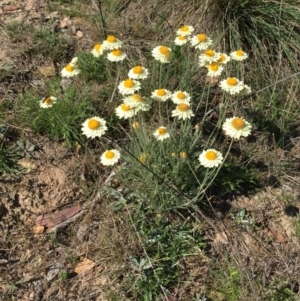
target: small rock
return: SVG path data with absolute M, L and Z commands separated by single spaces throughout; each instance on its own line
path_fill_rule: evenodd
M 72 24 L 72 22 L 69 17 L 64 18 L 61 22 L 60 20 L 60 25 L 59 25 L 62 29 L 70 27 Z
M 83 37 L 83 32 L 79 30 L 76 32 L 76 35 L 79 39 Z

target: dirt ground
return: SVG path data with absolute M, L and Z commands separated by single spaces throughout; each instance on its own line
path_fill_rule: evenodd
M 117 224 L 106 200 L 101 195 L 103 184 L 108 175 L 104 175 L 96 191 L 88 192 L 87 180 L 84 175 L 84 159 L 81 154 L 69 150 L 61 143 L 53 142 L 26 129 L 21 135 L 34 145 L 34 149 L 28 158 L 21 159 L 24 164 L 32 168 L 21 176 L 0 178 L 0 300 L 16 300 L 20 301 L 39 300 L 113 300 L 111 292 L 118 289 L 131 268 L 125 257 L 129 248 L 141 248 L 132 234 L 120 220 Z M 187 300 L 185 295 L 192 296 L 194 292 L 202 293 L 206 285 L 203 280 L 215 266 L 215 260 L 225 260 L 222 254 L 229 254 L 244 273 L 244 281 L 249 285 L 258 274 L 262 280 L 261 287 L 269 287 L 272 282 L 275 289 L 279 284 L 273 279 L 278 279 L 300 297 L 300 247 L 299 238 L 295 234 L 295 224 L 300 206 L 300 178 L 285 175 L 278 186 L 270 185 L 263 191 L 252 197 L 240 197 L 221 201 L 230 204 L 225 212 L 215 207 L 215 229 L 205 224 L 206 241 L 209 245 L 208 256 L 199 255 L 186 259 L 185 273 L 182 279 L 189 279 L 191 284 L 180 288 L 171 300 Z M 0 84 L 0 102 L 12 100 L 28 86 L 39 88 L 44 86 L 44 79 L 55 74 L 55 67 L 48 61 L 36 61 L 29 57 L 25 57 L 22 46 L 30 42 L 30 37 L 25 31 L 20 35 L 18 41 L 13 40 L 6 34 L 5 27 L 18 22 L 30 23 L 35 26 L 48 25 L 50 18 L 55 20 L 55 26 L 71 39 L 77 50 L 93 44 L 94 33 L 89 31 L 89 23 L 78 18 L 71 20 L 59 12 L 48 11 L 46 2 L 38 0 L 0 0 L 0 69 L 8 66 L 14 69 L 14 76 L 4 79 Z M 40 234 L 35 234 L 36 218 L 40 215 L 76 207 L 78 216 L 73 222 L 62 228 L 57 234 L 44 232 Z M 19 129 L 12 127 L 11 142 L 16 138 L 13 133 Z M 82 263 L 88 272 L 77 270 Z M 296 140 L 294 156 L 298 156 L 298 145 Z M 61 24 L 62 20 L 68 24 L 64 28 Z M 250 227 L 254 219 L 257 227 Z M 214 300 L 213 292 L 209 297 Z M 284 207 L 282 200 L 287 200 Z M 123 300 L 130 300 L 124 295 Z

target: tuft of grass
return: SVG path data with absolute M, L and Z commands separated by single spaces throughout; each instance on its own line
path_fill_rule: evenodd
M 101 84 L 102 83 L 106 82 L 107 78 L 107 74 L 106 61 L 104 60 L 102 56 L 98 58 L 96 58 L 90 53 L 82 52 L 77 55 L 78 57 L 78 67 L 80 71 L 80 76 L 83 80 L 88 81 L 95 81 Z
M 75 86 L 68 87 L 63 94 L 56 95 L 58 90 L 59 92 L 58 82 L 54 82 L 52 87 L 49 92 L 53 96 L 57 97 L 57 102 L 50 108 L 45 109 L 40 107 L 39 103 L 44 96 L 37 96 L 34 92 L 29 92 L 25 95 L 21 95 L 17 105 L 22 106 L 22 113 L 19 121 L 22 126 L 27 126 L 40 133 L 41 134 L 45 134 L 56 140 L 64 140 L 67 145 L 72 145 L 77 141 L 82 141 L 81 134 L 81 125 L 84 121 L 86 119 L 96 114 L 92 99 L 89 93 L 89 86 L 85 86 L 83 90 Z
M 67 62 L 73 57 L 74 51 L 74 46 L 71 40 L 67 40 L 60 35 L 60 33 L 53 31 L 48 28 L 41 27 L 33 32 L 32 43 L 29 49 L 28 48 L 28 53 L 33 56 L 42 56 L 47 59 L 51 60 L 55 63 L 62 62 Z

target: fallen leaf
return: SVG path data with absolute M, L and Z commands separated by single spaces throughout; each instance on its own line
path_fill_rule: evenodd
M 33 232 L 36 234 L 40 234 L 44 232 L 45 230 L 45 226 L 34 226 L 33 228 Z
M 281 243 L 286 241 L 287 239 L 282 233 L 277 230 L 273 228 L 269 228 L 269 235 L 273 237 L 277 242 Z
M 29 169 L 36 169 L 36 165 L 35 164 L 31 162 L 26 159 L 22 159 L 18 161 L 18 164 L 24 168 Z
M 36 225 L 40 226 L 44 226 L 48 228 L 48 229 L 54 226 L 59 224 L 75 215 L 77 213 L 82 210 L 81 205 L 77 205 L 72 207 L 66 208 L 57 212 L 58 213 L 53 213 L 43 214 L 37 217 L 36 221 Z
M 213 241 L 214 244 L 220 244 L 218 243 L 224 244 L 228 244 L 229 242 L 228 243 L 228 238 L 225 232 L 224 231 L 221 233 L 217 233 L 215 239 Z
M 19 9 L 22 7 L 19 5 L 7 5 L 9 6 L 4 6 L 3 9 L 3 11 L 14 11 Z
M 56 263 L 49 267 L 49 269 L 47 273 L 46 278 L 49 282 L 50 281 L 56 277 L 56 276 L 63 267 L 63 264 L 60 262 L 56 262 Z
M 63 29 L 68 27 L 72 25 L 72 22 L 69 17 L 64 18 L 61 22 L 60 20 L 60 25 L 58 26 L 61 26 L 59 27 Z
M 50 77 L 55 76 L 56 72 L 55 73 L 55 68 L 52 66 L 41 66 L 38 70 L 41 75 L 45 77 Z
M 82 261 L 77 264 L 74 270 L 77 274 L 81 274 L 91 269 L 96 266 L 96 263 L 93 261 L 86 258 L 85 257 Z

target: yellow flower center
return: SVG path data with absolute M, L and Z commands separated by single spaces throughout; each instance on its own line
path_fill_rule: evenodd
M 134 87 L 134 83 L 133 80 L 129 79 L 127 79 L 124 81 L 124 85 L 126 88 L 130 88 Z
M 74 70 L 74 67 L 69 64 L 65 67 L 66 71 L 71 72 Z
M 177 98 L 181 99 L 182 100 L 186 98 L 186 96 L 183 92 L 179 92 L 178 94 L 177 92 Z
M 210 70 L 215 72 L 218 71 L 219 67 L 219 64 L 214 62 L 210 64 L 209 67 Z
M 219 63 L 222 63 L 226 58 L 224 54 L 221 54 L 220 58 L 218 60 Z
M 207 151 L 205 155 L 206 159 L 211 160 L 215 160 L 217 157 L 217 153 L 214 151 Z
M 200 42 L 205 42 L 207 40 L 207 36 L 204 34 L 201 34 L 197 35 L 197 40 Z
M 184 112 L 188 111 L 189 109 L 189 105 L 182 103 L 177 106 L 177 107 L 179 111 Z
M 115 43 L 117 39 L 116 38 L 115 36 L 111 35 L 110 34 L 107 38 L 107 41 L 111 43 Z
M 99 128 L 100 127 L 100 123 L 99 121 L 94 119 L 90 119 L 88 122 L 88 128 L 92 130 L 95 130 Z
M 96 44 L 94 47 L 95 51 L 99 52 L 101 48 L 101 44 Z
M 230 86 L 236 86 L 238 82 L 235 78 L 228 78 L 227 80 L 227 84 Z
M 181 31 L 185 32 L 189 31 L 189 27 L 187 26 L 183 26 L 181 29 Z
M 109 150 L 110 151 L 106 151 L 105 156 L 106 159 L 113 159 L 115 157 L 115 153 L 113 151 Z
M 167 57 L 169 57 L 170 56 L 170 52 L 168 48 L 169 47 L 164 46 L 160 46 L 159 48 L 159 52 L 163 55 Z
M 122 110 L 127 112 L 131 110 L 131 107 L 130 106 L 126 104 L 122 104 L 121 107 Z
M 143 97 L 139 94 L 134 94 L 130 97 L 132 97 L 133 101 L 137 102 L 141 102 L 144 101 Z
M 143 72 L 143 68 L 141 66 L 137 66 L 133 68 L 133 72 L 137 74 L 142 74 Z
M 184 159 L 187 157 L 187 153 L 185 152 L 180 152 L 180 156 L 183 160 Z
M 162 128 L 159 128 L 158 130 L 158 134 L 161 135 L 165 135 L 166 133 L 166 129 Z
M 166 95 L 166 91 L 163 89 L 158 89 L 157 91 L 157 95 L 160 96 L 165 96 Z
M 239 118 L 236 118 L 231 121 L 231 125 L 232 125 L 234 129 L 239 130 L 243 129 L 245 125 L 245 123 L 243 119 Z
M 241 50 L 237 50 L 236 53 L 237 56 L 243 56 L 244 54 L 245 53 Z
M 183 36 L 179 35 L 178 38 L 179 40 L 183 41 L 187 39 L 185 36 Z
M 47 104 L 48 105 L 50 105 L 52 102 L 51 97 L 46 97 L 48 98 L 45 98 L 43 102 Z
M 207 51 L 206 49 L 205 55 L 209 57 L 213 57 L 215 54 L 215 52 L 213 50 L 209 49 Z
M 116 56 L 120 56 L 122 52 L 121 51 L 120 49 L 114 49 L 113 51 L 112 49 L 112 53 L 111 51 L 112 55 Z

